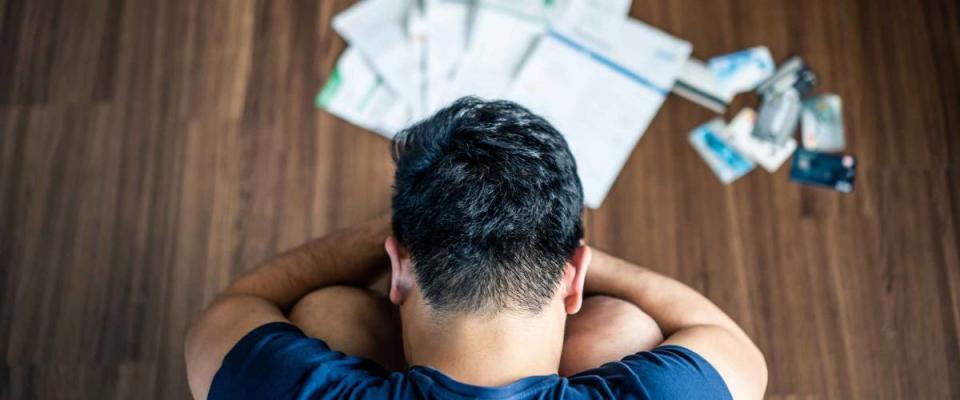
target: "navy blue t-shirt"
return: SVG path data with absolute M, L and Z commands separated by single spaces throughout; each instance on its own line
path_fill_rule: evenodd
M 567 378 L 553 375 L 527 377 L 506 386 L 482 387 L 460 383 L 432 368 L 416 366 L 404 372 L 388 372 L 372 361 L 331 350 L 322 340 L 307 337 L 295 326 L 285 323 L 270 323 L 257 328 L 242 338 L 226 356 L 212 383 L 208 399 L 589 399 L 609 398 L 622 399 L 732 399 L 728 389 L 714 368 L 696 353 L 679 346 L 662 346 L 648 352 L 641 352 Z

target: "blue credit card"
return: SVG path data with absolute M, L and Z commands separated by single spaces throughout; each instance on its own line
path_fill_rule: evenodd
M 750 160 L 743 156 L 723 140 L 720 132 L 724 129 L 724 123 L 718 118 L 695 128 L 688 137 L 691 144 L 717 176 L 723 184 L 727 184 L 743 176 L 754 169 L 754 165 Z
M 853 156 L 844 154 L 827 154 L 801 149 L 795 151 L 789 179 L 799 183 L 830 188 L 845 193 L 852 192 L 855 177 L 856 161 Z

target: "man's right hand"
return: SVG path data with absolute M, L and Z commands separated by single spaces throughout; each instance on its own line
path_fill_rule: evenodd
M 593 258 L 586 277 L 585 290 L 586 294 L 601 294 L 619 298 L 634 304 L 657 322 L 666 338 L 663 344 L 681 346 L 695 352 L 705 359 L 717 370 L 735 399 L 762 399 L 767 383 L 767 369 L 764 356 L 743 330 L 728 316 L 708 299 L 693 289 L 677 281 L 593 249 Z

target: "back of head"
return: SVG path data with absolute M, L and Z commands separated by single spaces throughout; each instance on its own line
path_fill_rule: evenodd
M 503 311 L 539 312 L 559 287 L 564 264 L 574 252 L 583 236 L 582 213 L 583 195 L 574 160 L 562 135 L 545 120 L 517 104 L 506 101 L 486 101 L 469 97 L 463 98 L 432 116 L 397 134 L 393 144 L 393 155 L 397 165 L 393 198 L 393 229 L 398 241 L 409 251 L 417 283 L 426 302 L 434 312 L 487 314 Z

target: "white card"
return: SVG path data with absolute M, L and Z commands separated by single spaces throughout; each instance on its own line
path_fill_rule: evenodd
M 781 145 L 756 138 L 752 133 L 757 117 L 755 111 L 748 107 L 740 111 L 737 115 L 726 127 L 723 131 L 723 137 L 726 142 L 769 172 L 773 173 L 792 155 L 797 146 L 796 140 L 791 138 Z
M 753 90 L 762 82 L 773 75 L 776 68 L 769 49 L 763 45 L 711 58 L 707 61 L 708 67 L 715 77 L 720 86 L 731 96 L 736 94 Z

